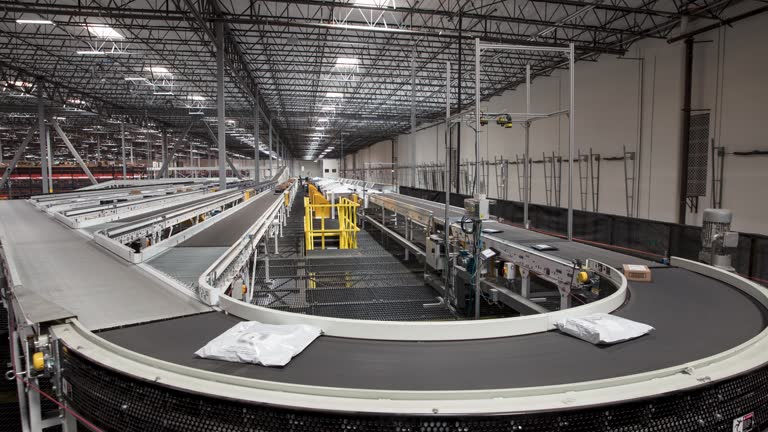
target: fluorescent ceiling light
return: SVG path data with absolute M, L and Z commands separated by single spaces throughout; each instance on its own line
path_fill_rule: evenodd
M 318 118 L 318 120 L 317 121 L 321 123 L 325 123 L 329 122 L 329 119 L 325 118 Z
M 21 24 L 29 24 L 48 25 L 55 25 L 52 20 L 38 19 L 18 19 L 17 18 L 16 23 Z
M 315 129 L 318 130 L 323 130 L 326 128 L 323 126 L 316 126 Z
M 122 39 L 125 37 L 112 28 L 106 25 L 102 24 L 89 24 L 85 25 L 86 29 L 93 35 L 98 38 L 109 39 Z
M 334 92 L 328 92 L 327 94 L 326 92 L 326 97 L 331 98 L 342 98 L 343 96 L 343 94 L 342 93 Z M 338 61 L 337 59 L 337 63 L 338 65 Z
M 203 96 L 197 95 L 191 95 L 189 98 L 192 100 L 199 101 L 203 101 L 207 99 Z
M 327 106 L 328 105 L 324 106 L 321 106 L 321 110 L 324 111 L 330 111 L 334 109 L 332 106 Z
M 150 72 L 154 74 L 166 75 L 170 75 L 170 71 L 165 67 L 159 66 L 150 66 L 145 68 L 145 70 Z
M 94 50 L 80 50 L 75 52 L 79 55 L 105 55 L 106 53 L 102 51 Z
M 146 78 L 142 77 L 125 77 L 124 80 L 127 81 L 146 81 Z
M 337 67 L 342 66 L 355 66 L 359 64 L 359 60 L 356 58 L 346 58 L 342 57 L 336 59 L 336 65 Z
M 82 104 L 83 102 L 82 100 L 78 99 L 71 99 L 67 100 L 67 103 L 74 104 Z
M 26 87 L 32 87 L 32 83 L 27 82 L 23 81 L 6 81 L 6 86 Z

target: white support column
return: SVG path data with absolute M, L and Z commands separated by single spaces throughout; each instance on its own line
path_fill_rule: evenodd
M 125 180 L 127 175 L 126 158 L 125 140 L 125 136 L 124 123 L 122 122 L 120 123 L 121 145 L 121 150 L 122 172 L 122 179 Z
M 91 172 L 70 141 L 66 136 L 55 119 L 50 120 L 52 126 L 57 133 L 62 139 L 67 147 L 73 155 L 80 166 L 88 177 L 92 184 L 97 184 L 97 181 Z
M 45 194 L 49 193 L 49 187 L 48 169 L 49 159 L 47 150 L 45 117 L 44 86 L 43 81 L 37 82 L 38 88 L 38 133 L 40 145 L 41 163 L 41 183 L 42 193 Z
M 224 86 L 224 25 L 223 21 L 217 21 L 215 25 L 216 27 L 216 54 L 217 76 L 217 112 L 218 134 L 218 157 L 219 179 L 219 186 L 220 190 L 226 190 L 226 136 Z

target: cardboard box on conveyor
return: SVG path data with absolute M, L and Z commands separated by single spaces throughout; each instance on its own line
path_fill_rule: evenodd
M 652 279 L 651 271 L 648 266 L 635 264 L 623 264 L 623 273 L 627 280 L 632 281 L 646 282 L 650 282 Z

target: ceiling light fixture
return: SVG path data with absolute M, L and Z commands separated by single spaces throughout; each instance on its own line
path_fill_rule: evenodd
M 169 75 L 171 74 L 169 70 L 165 67 L 161 66 L 150 66 L 145 68 L 145 71 L 152 72 L 150 73 L 161 75 Z
M 329 92 L 325 94 L 327 98 L 342 98 L 343 96 L 343 94 L 342 93 L 334 92 Z M 338 59 L 337 61 L 337 66 L 338 64 Z
M 76 54 L 81 55 L 105 55 L 106 53 L 102 51 L 94 50 L 80 50 L 76 51 Z
M 103 24 L 86 24 L 85 27 L 91 34 L 98 38 L 107 39 L 124 39 L 124 36 L 119 33 L 111 27 L 107 25 Z
M 342 57 L 336 59 L 336 65 L 337 67 L 352 66 L 356 66 L 359 64 L 359 60 L 356 58 L 346 58 Z
M 17 19 L 16 22 L 18 24 L 28 24 L 47 25 L 55 25 L 54 21 L 42 19 Z

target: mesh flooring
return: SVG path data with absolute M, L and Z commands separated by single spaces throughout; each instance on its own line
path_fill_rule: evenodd
M 330 249 L 322 250 L 316 249 L 304 254 L 303 216 L 303 193 L 299 193 L 296 198 L 279 244 L 279 252 L 260 259 L 257 266 L 257 289 L 252 302 L 258 305 L 292 312 L 341 318 L 396 321 L 427 320 L 453 320 L 457 317 L 446 307 L 440 303 L 437 293 L 423 282 L 423 265 L 413 260 L 406 260 L 403 248 L 376 232 L 361 230 L 358 236 L 358 248 L 351 250 Z M 326 240 L 326 246 L 335 247 L 334 240 Z M 270 244 L 267 249 L 274 250 Z

